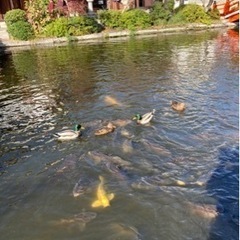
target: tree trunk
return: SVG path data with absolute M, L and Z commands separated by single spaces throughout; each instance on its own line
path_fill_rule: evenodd
M 205 10 L 208 11 L 210 10 L 213 3 L 213 0 L 209 0 L 208 4 L 206 5 Z
M 184 0 L 179 0 L 180 4 L 179 2 L 179 6 L 183 6 L 184 4 Z

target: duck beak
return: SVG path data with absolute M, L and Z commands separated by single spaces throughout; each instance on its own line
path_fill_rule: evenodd
M 80 130 L 81 129 L 84 130 L 86 128 L 81 126 Z
M 133 117 L 132 120 L 136 120 L 137 118 L 138 117 Z

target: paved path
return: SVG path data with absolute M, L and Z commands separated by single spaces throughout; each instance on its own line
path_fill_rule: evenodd
M 5 22 L 0 22 L 0 41 L 3 40 L 9 40 L 9 36 L 7 30 L 7 28 Z

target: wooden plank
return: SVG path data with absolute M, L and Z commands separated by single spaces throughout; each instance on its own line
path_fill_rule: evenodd
M 231 13 L 224 16 L 225 20 L 226 19 L 235 15 L 239 15 L 239 10 L 236 11 Z

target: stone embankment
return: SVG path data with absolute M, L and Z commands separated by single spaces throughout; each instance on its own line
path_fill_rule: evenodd
M 11 40 L 8 35 L 5 23 L 0 22 L 0 51 L 2 47 L 3 48 L 20 47 L 28 46 L 50 45 L 57 45 L 65 43 L 72 41 L 79 42 L 95 42 L 110 38 L 127 37 L 133 35 L 152 35 L 164 33 L 172 33 L 193 31 L 210 29 L 219 28 L 233 28 L 237 25 L 230 23 L 226 22 L 222 22 L 215 24 L 210 25 L 198 24 L 190 24 L 186 26 L 182 27 L 159 28 L 144 30 L 140 30 L 133 32 L 125 30 L 126 31 L 104 31 L 100 33 L 91 34 L 87 35 L 68 38 L 67 37 L 55 38 L 49 38 L 37 39 L 29 41 L 25 41 Z

